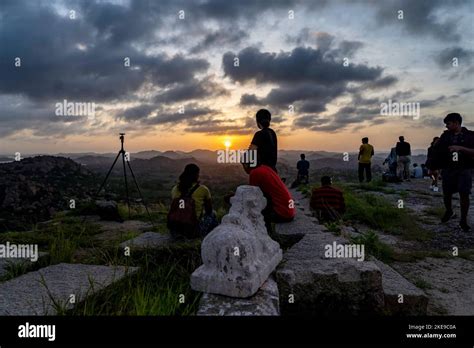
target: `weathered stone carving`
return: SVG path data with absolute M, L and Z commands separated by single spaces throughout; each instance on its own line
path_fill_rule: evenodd
M 235 196 L 231 198 L 231 207 L 228 215 L 224 216 L 222 223 L 216 228 L 203 240 L 201 252 L 203 263 L 191 276 L 191 287 L 195 290 L 204 292 L 244 298 L 254 295 L 276 267 L 282 259 L 282 251 L 278 243 L 271 239 L 268 235 L 261 212 L 267 203 L 259 187 L 244 185 L 237 188 Z

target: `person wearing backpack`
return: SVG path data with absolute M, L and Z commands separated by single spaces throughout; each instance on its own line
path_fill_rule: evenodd
M 171 193 L 172 200 L 170 209 L 168 213 L 167 224 L 171 234 L 175 239 L 186 238 L 190 239 L 204 237 L 214 228 L 218 225 L 216 215 L 213 211 L 210 190 L 204 185 L 200 185 L 199 178 L 200 168 L 195 164 L 188 164 L 179 178 L 178 184 L 173 187 Z

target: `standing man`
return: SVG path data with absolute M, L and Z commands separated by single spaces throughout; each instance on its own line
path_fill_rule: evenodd
M 434 159 L 433 168 L 441 168 L 444 204 L 446 211 L 441 221 L 445 223 L 456 216 L 452 209 L 452 195 L 458 192 L 460 196 L 461 215 L 460 226 L 463 231 L 470 231 L 470 227 L 467 222 L 468 213 L 470 202 L 470 196 L 472 184 L 472 176 L 471 169 L 474 168 L 474 132 L 462 126 L 462 116 L 458 113 L 450 113 L 444 119 L 447 130 L 443 132 L 438 141 L 434 145 Z
M 309 178 L 309 171 L 310 163 L 305 158 L 305 154 L 301 154 L 300 157 L 301 158 L 297 163 L 297 171 L 298 169 L 297 180 L 298 184 L 302 183 L 304 181 L 305 184 L 308 184 Z
M 374 150 L 373 146 L 368 143 L 369 139 L 365 136 L 362 140 L 362 144 L 360 147 L 358 158 L 359 162 L 358 173 L 360 183 L 364 182 L 364 170 L 365 172 L 367 182 L 370 182 L 372 178 L 371 169 L 371 159 L 374 154 Z
M 405 180 L 409 180 L 410 176 L 409 170 L 411 159 L 411 147 L 409 143 L 405 141 L 403 136 L 399 136 L 399 141 L 396 145 L 397 163 L 397 174 L 400 180 L 401 181 Z

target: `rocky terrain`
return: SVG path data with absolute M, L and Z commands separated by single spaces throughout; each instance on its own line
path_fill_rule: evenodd
M 25 225 L 49 219 L 54 213 L 67 209 L 71 199 L 77 200 L 86 200 L 90 198 L 95 179 L 94 175 L 84 167 L 70 159 L 51 156 L 36 156 L 13 162 L 0 164 L 0 231 L 8 229 L 14 230 L 22 229 Z

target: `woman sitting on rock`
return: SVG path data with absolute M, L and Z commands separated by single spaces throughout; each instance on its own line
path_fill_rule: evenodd
M 188 164 L 179 178 L 178 184 L 173 187 L 171 193 L 172 203 L 168 214 L 167 225 L 170 232 L 174 238 L 197 238 L 206 236 L 210 231 L 218 225 L 216 215 L 212 208 L 212 203 L 210 191 L 205 185 L 200 185 L 199 178 L 200 168 L 194 164 Z

